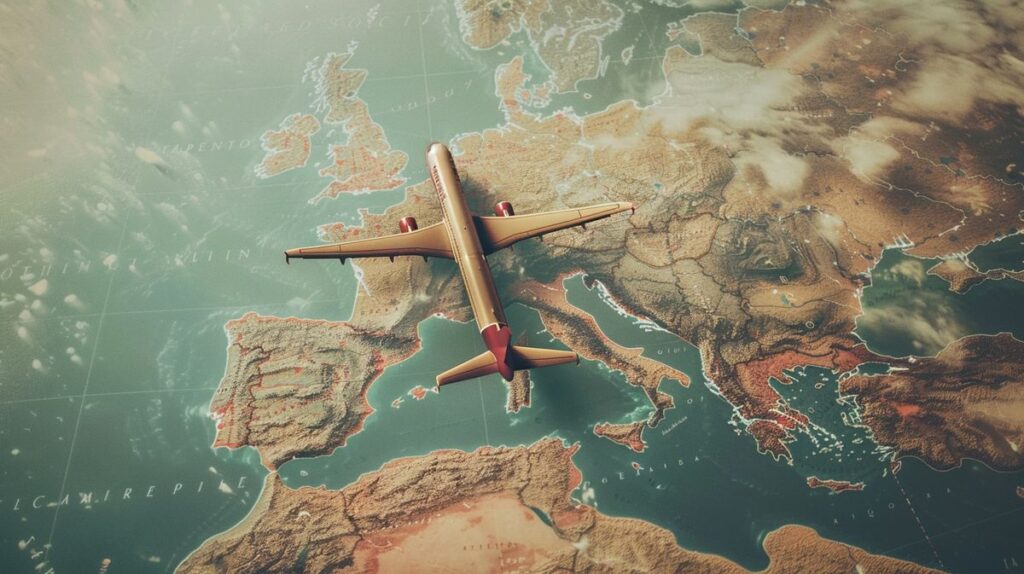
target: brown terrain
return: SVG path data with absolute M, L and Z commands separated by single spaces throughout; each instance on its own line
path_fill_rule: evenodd
M 319 170 L 319 175 L 333 180 L 312 200 L 335 197 L 344 193 L 360 193 L 392 189 L 406 183 L 407 179 L 400 175 L 409 158 L 404 152 L 392 149 L 384 131 L 370 116 L 367 103 L 357 95 L 368 74 L 367 70 L 345 67 L 353 55 L 354 49 L 343 53 L 331 53 L 326 55 L 313 76 L 316 83 L 317 105 L 322 111 L 322 123 L 329 126 L 341 126 L 346 142 L 329 145 L 330 165 Z M 261 139 L 266 155 L 255 170 L 259 177 L 271 177 L 290 170 L 305 166 L 311 152 L 311 137 L 321 129 L 321 123 L 315 116 L 308 114 L 293 114 L 285 119 L 278 131 L 270 130 L 264 133 Z
M 854 483 L 847 481 L 827 479 L 820 479 L 815 476 L 807 477 L 807 484 L 809 488 L 824 488 L 829 490 L 833 493 L 839 493 L 851 491 L 861 491 L 865 488 L 865 484 L 861 482 Z
M 314 200 L 326 197 L 336 197 L 343 193 L 361 193 L 398 187 L 408 180 L 400 175 L 409 158 L 404 152 L 392 149 L 383 129 L 371 118 L 367 104 L 357 94 L 367 75 L 367 70 L 345 68 L 346 64 L 352 55 L 351 51 L 341 54 L 328 54 L 317 75 L 317 92 L 321 104 L 326 107 L 325 124 L 342 125 L 348 142 L 329 146 L 332 165 L 319 170 L 320 175 L 334 179 Z
M 557 92 L 573 91 L 579 81 L 596 77 L 599 71 L 603 40 L 622 25 L 623 11 L 614 4 L 603 0 L 565 0 L 558 2 L 543 0 L 459 0 L 456 4 L 464 43 L 476 49 L 487 50 L 499 45 L 524 28 L 537 55 L 551 71 L 551 82 Z
M 214 447 L 254 446 L 267 468 L 274 468 L 295 457 L 328 453 L 345 444 L 347 438 L 360 430 L 365 419 L 372 411 L 366 400 L 366 391 L 387 365 L 400 361 L 416 348 L 416 340 L 397 338 L 393 332 L 360 329 L 349 324 L 289 318 L 263 317 L 250 313 L 226 324 L 229 340 L 227 369 L 210 405 L 210 411 L 218 422 Z
M 900 247 L 912 255 L 952 260 L 991 240 L 1021 231 L 1024 202 L 1019 156 L 1024 88 L 1012 80 L 1023 56 L 1006 11 L 984 4 L 956 16 L 970 26 L 932 29 L 918 18 L 929 7 L 911 2 L 875 6 L 841 1 L 828 7 L 791 5 L 777 11 L 746 8 L 737 15 L 703 14 L 683 20 L 661 63 L 665 87 L 649 106 L 628 99 L 588 115 L 534 113 L 531 102 L 547 88 L 531 84 L 518 57 L 498 69 L 495 82 L 507 125 L 457 137 L 455 161 L 476 211 L 486 213 L 496 199 L 512 199 L 519 213 L 604 201 L 633 201 L 637 213 L 582 230 L 564 231 L 491 258 L 504 301 L 535 307 L 551 334 L 582 355 L 606 362 L 647 393 L 656 413 L 640 427 L 604 426 L 604 435 L 635 448 L 672 402 L 657 389 L 665 377 L 688 383 L 669 369 L 616 345 L 563 297 L 561 276 L 582 270 L 632 314 L 652 321 L 698 346 L 706 373 L 761 450 L 781 460 L 807 415 L 785 405 L 768 380 L 792 383 L 785 373 L 812 364 L 845 373 L 870 360 L 899 367 L 886 375 L 846 377 L 839 392 L 855 396 L 877 441 L 892 448 L 894 457 L 915 456 L 944 469 L 970 456 L 996 468 L 1022 468 L 1021 342 L 1007 335 L 965 337 L 931 358 L 897 359 L 876 356 L 853 334 L 862 292 L 885 248 Z M 641 521 L 608 517 L 569 498 L 581 478 L 558 441 L 543 441 L 528 448 L 483 448 L 473 453 L 446 451 L 391 462 L 340 491 L 286 488 L 272 473 L 252 514 L 235 528 L 208 541 L 180 567 L 187 572 L 251 572 L 398 569 L 441 570 L 742 571 L 723 558 L 680 549 L 669 532 Z M 469 310 L 450 261 L 359 261 L 363 281 L 351 322 L 335 323 L 247 316 L 230 326 L 229 366 L 211 409 L 222 417 L 218 445 L 254 445 L 270 467 L 294 456 L 328 453 L 344 443 L 366 417 L 365 389 L 382 369 L 416 351 L 416 324 L 437 312 L 464 321 Z M 364 78 L 328 59 L 319 84 L 332 121 L 344 122 L 351 141 L 369 152 L 335 153 L 332 184 L 338 192 L 369 188 L 360 178 L 392 188 L 398 160 L 354 93 Z M 785 526 L 764 539 L 773 572 L 905 572 L 926 570 L 822 538 L 805 527 Z M 512 0 L 504 3 L 462 2 L 462 31 L 469 45 L 487 49 L 524 27 L 529 35 L 566 16 L 546 3 Z M 323 241 L 394 233 L 398 217 L 413 215 L 426 225 L 440 216 L 428 181 L 408 186 L 406 200 L 380 215 L 364 213 L 362 227 L 323 226 Z M 534 44 L 562 91 L 595 70 L 588 65 L 608 28 L 597 27 L 560 63 L 550 56 L 565 37 Z M 932 270 L 958 291 L 978 282 L 971 271 L 944 264 Z M 526 376 L 510 385 L 509 410 L 529 405 L 529 382 Z M 266 551 L 266 547 L 296 549 L 294 556 Z M 459 552 L 428 552 L 443 542 Z
M 640 422 L 626 423 L 620 424 L 606 423 L 602 423 L 595 425 L 593 431 L 595 435 L 603 437 L 621 445 L 626 446 L 635 452 L 640 453 L 644 452 L 647 446 L 643 438 L 643 432 L 647 426 L 647 422 Z
M 841 383 L 841 393 L 855 395 L 863 412 L 862 419 L 874 432 L 874 441 L 892 447 L 902 456 L 916 456 L 939 468 L 955 467 L 965 458 L 974 458 L 998 469 L 1016 469 L 1024 465 L 1024 371 L 1020 368 L 1024 360 L 1024 343 L 1004 333 L 994 336 L 969 336 L 954 342 L 933 358 L 920 358 L 884 375 L 850 377 Z
M 937 276 L 947 282 L 951 291 L 960 294 L 965 293 L 975 286 L 987 280 L 1001 280 L 1008 279 L 1024 282 L 1024 271 L 1010 271 L 1003 269 L 998 269 L 981 272 L 968 261 L 954 258 L 945 260 L 928 269 L 928 273 Z
M 763 452 L 782 459 L 806 416 L 785 405 L 768 381 L 796 367 L 813 364 L 843 373 L 877 357 L 852 333 L 861 308 L 859 295 L 886 246 L 902 245 L 915 255 L 948 258 L 1020 228 L 1024 196 L 1010 146 L 989 144 L 1011 140 L 1020 110 L 1003 105 L 1015 88 L 996 93 L 979 84 L 961 83 L 964 95 L 948 89 L 941 101 L 930 100 L 920 87 L 941 77 L 954 51 L 957 65 L 982 75 L 976 61 L 1000 44 L 1001 27 L 991 26 L 985 38 L 956 38 L 979 46 L 935 45 L 935 38 L 913 33 L 913 7 L 867 10 L 841 3 L 833 8 L 791 5 L 780 11 L 744 10 L 737 15 L 703 14 L 683 20 L 680 26 L 700 42 L 699 56 L 673 45 L 662 60 L 666 89 L 647 107 L 628 100 L 581 118 L 561 111 L 545 116 L 530 111 L 525 98 L 535 91 L 519 57 L 498 69 L 495 82 L 508 125 L 458 137 L 456 162 L 475 210 L 486 213 L 496 199 L 513 199 L 519 213 L 604 201 L 634 201 L 637 213 L 583 230 L 568 230 L 491 258 L 505 304 L 521 302 L 538 310 L 547 328 L 573 350 L 623 371 L 629 383 L 643 387 L 655 408 L 654 425 L 671 402 L 657 387 L 670 370 L 618 348 L 563 298 L 557 275 L 583 270 L 629 312 L 655 322 L 699 347 L 706 372 Z M 359 262 L 373 299 L 360 290 L 353 324 L 367 330 L 397 328 L 396 339 L 415 345 L 415 324 L 437 311 L 465 318 L 465 303 L 450 262 L 413 260 L 393 263 Z M 406 200 L 381 215 L 364 214 L 363 227 L 323 226 L 322 238 L 328 241 L 393 232 L 397 218 L 413 214 L 426 224 L 440 217 L 427 181 L 408 187 Z M 947 439 L 957 434 L 949 419 L 930 418 L 934 433 Z M 489 46 L 530 20 L 528 15 L 507 20 L 508 31 L 481 43 Z M 532 2 L 512 2 L 501 10 L 539 10 Z M 332 88 L 323 92 L 340 106 L 354 105 Z M 990 121 L 998 110 L 1009 123 Z M 882 420 L 868 417 L 873 429 Z
M 523 370 L 515 372 L 512 381 L 505 382 L 508 389 L 508 396 L 506 410 L 510 413 L 518 413 L 522 408 L 530 406 L 531 396 L 531 381 L 529 375 L 529 371 Z
M 640 520 L 609 517 L 574 501 L 570 495 L 583 479 L 571 460 L 576 448 L 548 438 L 525 448 L 481 448 L 471 453 L 444 449 L 421 457 L 394 460 L 338 491 L 307 487 L 290 490 L 274 472 L 267 477 L 262 494 L 248 517 L 229 531 L 208 540 L 178 567 L 180 573 L 371 572 L 747 572 L 723 557 L 680 549 L 670 532 Z M 874 573 L 934 572 L 911 563 L 866 553 L 858 548 L 821 538 L 813 529 L 787 525 L 767 535 L 763 546 L 771 561 L 765 572 Z
M 311 153 L 311 143 L 310 138 L 320 130 L 320 123 L 314 116 L 307 114 L 293 114 L 284 120 L 279 131 L 270 130 L 264 133 L 261 139 L 263 149 L 267 152 L 265 157 L 257 167 L 256 172 L 258 176 L 266 178 L 272 177 L 284 172 L 305 166 Z
M 642 355 L 643 348 L 629 349 L 615 343 L 604 334 L 592 316 L 568 303 L 564 290 L 561 286 L 564 276 L 559 276 L 548 285 L 533 281 L 517 282 L 512 297 L 517 301 L 537 310 L 540 314 L 546 330 L 555 338 L 562 342 L 579 354 L 581 358 L 600 361 L 612 369 L 622 372 L 628 383 L 642 388 L 655 409 L 646 424 L 654 427 L 663 419 L 665 410 L 674 407 L 672 397 L 658 389 L 664 379 L 674 380 L 685 387 L 689 385 L 689 378 L 682 372 Z
M 365 399 L 367 389 L 386 367 L 401 361 L 420 349 L 416 326 L 421 320 L 442 309 L 455 319 L 465 319 L 468 311 L 461 286 L 448 268 L 437 274 L 429 270 L 440 262 L 404 257 L 393 262 L 369 260 L 360 262 L 366 288 L 358 291 L 351 321 L 339 322 L 261 316 L 250 313 L 225 325 L 229 340 L 227 368 L 209 408 L 219 424 L 214 446 L 254 446 L 267 466 L 273 468 L 294 457 L 324 455 L 343 445 L 349 436 L 359 431 L 371 410 Z M 360 228 L 347 229 L 339 225 L 325 226 L 320 232 L 326 237 L 351 237 L 383 233 L 384 216 L 367 217 L 368 223 Z M 426 377 L 420 386 L 434 388 L 433 377 Z M 408 213 L 418 216 L 422 214 L 406 205 Z M 519 394 L 528 402 L 528 391 Z

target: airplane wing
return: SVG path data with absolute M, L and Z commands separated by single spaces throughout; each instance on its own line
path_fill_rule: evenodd
M 286 262 L 292 258 L 339 259 L 343 262 L 348 258 L 411 256 L 417 255 L 427 257 L 453 258 L 448 235 L 441 222 L 414 231 L 372 238 L 347 241 L 339 243 L 285 250 Z
M 483 251 L 487 254 L 493 253 L 522 240 L 543 235 L 555 231 L 602 219 L 621 212 L 634 209 L 633 203 L 617 202 L 584 207 L 512 216 L 474 216 Z

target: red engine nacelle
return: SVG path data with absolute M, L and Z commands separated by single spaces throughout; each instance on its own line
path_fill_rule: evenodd
M 399 228 L 402 233 L 406 233 L 417 230 L 418 226 L 415 218 L 411 216 L 407 216 L 399 220 Z
M 515 215 L 512 204 L 507 201 L 500 201 L 495 204 L 494 209 L 495 215 L 503 217 L 507 217 Z

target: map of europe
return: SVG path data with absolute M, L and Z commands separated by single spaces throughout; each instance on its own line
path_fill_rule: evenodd
M 45 573 L 398 572 L 1023 572 L 1024 561 L 1024 8 L 1015 0 L 798 0 L 441 0 L 314 2 L 299 3 L 133 3 L 3 4 L 0 39 L 0 190 L 0 571 Z M 581 363 L 462 382 L 437 390 L 435 375 L 483 350 L 457 266 L 450 260 L 412 258 L 284 262 L 286 248 L 396 233 L 403 216 L 428 224 L 442 217 L 422 151 L 434 140 L 449 146 L 472 211 L 487 215 L 500 200 L 525 213 L 607 202 L 632 202 L 636 212 L 527 241 L 488 257 L 517 344 L 572 350 Z

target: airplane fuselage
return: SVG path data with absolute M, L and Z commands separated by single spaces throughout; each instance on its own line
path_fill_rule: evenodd
M 512 345 L 511 334 L 486 256 L 526 239 L 540 237 L 548 233 L 597 221 L 634 208 L 632 203 L 616 202 L 516 215 L 509 201 L 500 201 L 494 206 L 495 216 L 476 216 L 469 211 L 451 153 L 442 143 L 432 143 L 426 151 L 426 164 L 442 210 L 441 221 L 419 228 L 414 217 L 406 216 L 398 221 L 399 233 L 377 237 L 352 239 L 336 243 L 286 249 L 284 259 L 337 259 L 343 264 L 347 258 L 370 257 L 387 257 L 393 261 L 398 256 L 412 256 L 450 258 L 457 264 L 480 333 L 487 350 L 437 375 L 436 380 L 438 386 L 498 373 L 507 380 L 512 380 L 514 372 L 579 362 L 579 356 L 571 351 Z
M 511 333 L 494 282 L 492 274 L 480 242 L 473 216 L 465 202 L 459 178 L 449 151 L 443 144 L 433 143 L 426 152 L 426 163 L 436 190 L 443 213 L 443 221 L 449 237 L 455 261 L 459 267 L 473 313 L 484 343 L 494 356 L 500 373 L 507 380 L 511 380 L 514 372 L 509 360 L 511 349 Z

